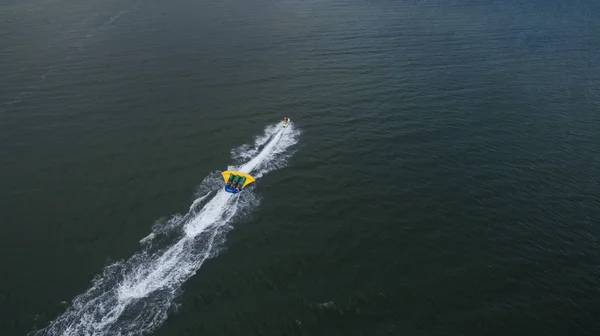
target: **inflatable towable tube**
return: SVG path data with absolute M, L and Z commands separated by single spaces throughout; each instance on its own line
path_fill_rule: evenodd
M 236 171 L 225 171 L 221 173 L 224 179 L 225 185 L 224 189 L 228 192 L 235 194 L 239 192 L 245 188 L 249 184 L 254 182 L 255 180 L 251 175 L 244 173 Z

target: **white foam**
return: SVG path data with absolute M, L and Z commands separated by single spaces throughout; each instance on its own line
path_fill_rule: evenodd
M 198 198 L 185 216 L 175 216 L 165 225 L 153 228 L 153 232 L 141 241 L 145 243 L 173 233 L 173 228 L 183 227 L 178 237 L 164 248 L 157 248 L 149 244 L 143 244 L 144 249 L 132 256 L 129 260 L 118 262 L 106 267 L 101 275 L 97 276 L 88 290 L 74 299 L 70 307 L 45 328 L 30 334 L 39 335 L 140 335 L 153 331 L 164 322 L 183 283 L 197 272 L 207 258 L 216 255 L 217 247 L 223 243 L 224 236 L 233 217 L 257 205 L 257 200 L 251 188 L 235 196 L 223 191 L 222 184 L 218 191 L 198 212 L 195 207 L 206 199 L 211 191 Z M 269 171 L 283 166 L 290 154 L 289 148 L 297 142 L 300 132 L 291 125 L 282 130 L 279 125 L 266 127 L 264 136 L 256 138 L 253 146 L 243 146 L 231 152 L 240 154 L 245 151 L 254 153 L 252 159 L 236 168 L 259 178 Z M 221 177 L 216 175 L 204 180 L 205 189 L 212 189 L 216 179 Z

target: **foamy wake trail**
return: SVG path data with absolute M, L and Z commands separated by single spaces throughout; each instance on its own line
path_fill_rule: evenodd
M 90 289 L 74 298 L 69 308 L 43 329 L 35 331 L 29 335 L 142 335 L 153 331 L 163 323 L 174 306 L 174 300 L 180 291 L 181 285 L 198 271 L 207 258 L 215 256 L 225 239 L 225 233 L 229 230 L 232 219 L 256 206 L 259 202 L 251 187 L 236 195 L 226 193 L 222 188 L 220 173 L 216 172 L 206 178 L 201 185 L 198 195 L 187 214 L 155 223 L 151 234 L 141 240 L 142 250 L 125 261 L 120 261 L 108 266 L 93 280 Z M 257 137 L 253 145 L 245 145 L 232 151 L 235 159 L 248 157 L 246 153 L 252 153 L 250 161 L 230 168 L 253 174 L 257 179 L 272 170 L 284 166 L 288 157 L 292 155 L 290 147 L 297 143 L 300 132 L 291 124 L 283 130 L 280 124 L 267 127 L 264 136 Z

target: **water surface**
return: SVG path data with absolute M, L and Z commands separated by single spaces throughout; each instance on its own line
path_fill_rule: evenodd
M 252 158 L 271 126 L 290 115 L 298 134 L 293 145 L 284 149 L 249 194 L 252 201 L 228 221 L 208 260 L 183 285 L 159 287 L 169 274 L 148 285 L 167 291 L 143 292 L 114 322 L 99 313 L 87 326 L 102 321 L 109 323 L 89 334 L 138 334 L 151 329 L 157 335 L 332 335 L 597 335 L 600 295 L 598 242 L 600 106 L 600 8 L 596 1 L 377 1 L 190 1 L 25 1 L 0 3 L 0 130 L 0 209 L 3 216 L 0 240 L 0 329 L 3 335 L 24 335 L 70 316 L 72 325 L 87 325 L 74 299 L 92 300 L 116 288 L 109 281 L 98 293 L 90 291 L 92 279 L 112 271 L 111 264 L 134 266 L 144 247 L 138 242 L 177 214 L 186 215 L 196 199 L 216 186 L 217 172 Z M 175 233 L 154 245 L 157 250 L 166 249 L 177 241 Z M 68 323 L 51 333 L 69 335 Z M 165 292 L 177 294 L 173 302 L 160 299 Z M 193 247 L 204 252 L 207 241 L 198 241 Z

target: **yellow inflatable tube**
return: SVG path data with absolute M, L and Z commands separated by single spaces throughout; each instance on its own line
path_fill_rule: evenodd
M 240 176 L 246 177 L 246 179 L 242 188 L 246 187 L 249 184 L 254 182 L 255 180 L 251 175 L 244 173 L 236 171 L 224 171 L 221 173 L 226 184 L 229 179 L 230 175 L 232 174 Z

